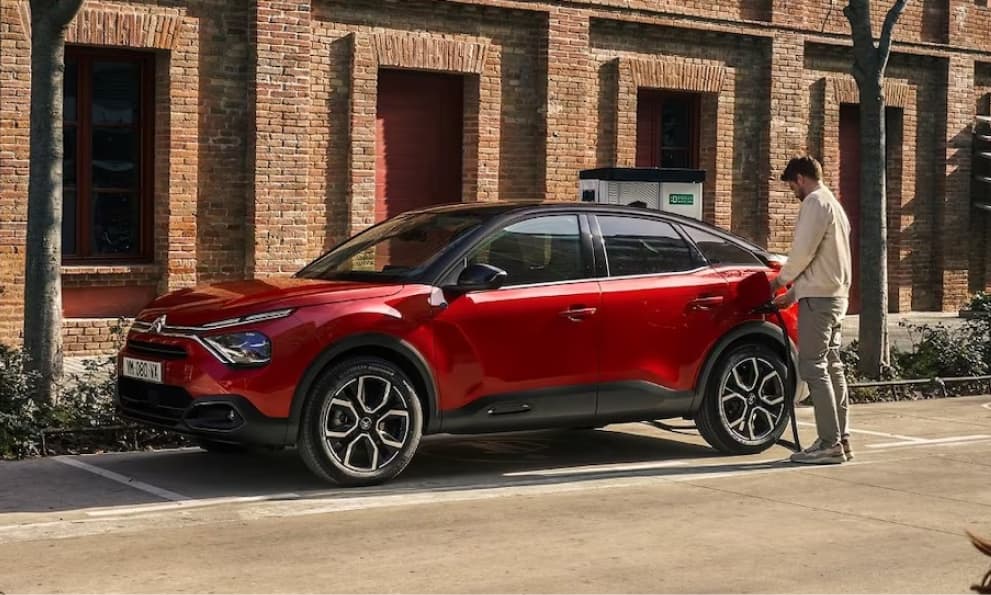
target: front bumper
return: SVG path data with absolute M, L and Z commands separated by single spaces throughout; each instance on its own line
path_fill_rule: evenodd
M 284 446 L 287 437 L 288 419 L 264 416 L 246 397 L 238 395 L 198 396 L 194 399 L 183 387 L 145 382 L 127 378 L 119 378 L 116 402 L 120 415 L 124 418 L 147 425 L 221 442 L 273 446 Z

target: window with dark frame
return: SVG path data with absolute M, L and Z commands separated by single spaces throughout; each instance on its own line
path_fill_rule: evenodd
M 699 134 L 700 94 L 694 93 L 642 89 L 638 91 L 636 162 L 637 167 L 698 168 Z
M 150 260 L 152 252 L 153 192 L 154 56 L 149 53 L 105 50 L 93 48 L 67 47 L 64 86 L 63 253 L 65 262 L 92 261 L 133 261 Z
M 763 267 L 763 263 L 752 253 L 728 240 L 717 235 L 689 225 L 685 225 L 681 228 L 693 241 L 709 263 L 715 267 L 726 266 Z
M 499 231 L 475 249 L 468 259 L 468 264 L 489 264 L 507 272 L 506 286 L 511 286 L 544 283 L 556 283 L 581 279 L 586 277 L 581 250 L 581 234 L 578 217 L 574 215 L 549 215 L 528 219 L 511 225 Z
M 604 241 L 610 277 L 661 274 L 688 271 L 697 267 L 692 248 L 676 231 L 673 226 L 666 222 L 642 218 L 599 215 L 598 220 Z

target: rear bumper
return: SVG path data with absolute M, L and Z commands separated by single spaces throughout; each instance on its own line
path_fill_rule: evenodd
M 220 442 L 273 446 L 282 446 L 287 444 L 288 419 L 266 417 L 245 397 L 238 395 L 199 396 L 194 399 L 181 387 L 143 382 L 125 378 L 119 378 L 116 399 L 116 405 L 122 417 L 142 424 Z

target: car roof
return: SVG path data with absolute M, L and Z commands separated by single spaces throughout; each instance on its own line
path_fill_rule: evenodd
M 697 219 L 673 213 L 640 207 L 590 202 L 566 201 L 517 200 L 495 202 L 453 203 L 440 205 L 408 212 L 413 213 L 475 213 L 496 216 L 518 212 L 528 212 L 583 211 L 635 216 L 647 214 L 662 217 L 670 221 L 710 230 L 742 244 L 750 249 L 766 253 L 765 249 L 753 242 L 734 233 Z

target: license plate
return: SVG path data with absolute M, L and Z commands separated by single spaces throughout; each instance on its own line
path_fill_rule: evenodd
M 122 375 L 126 377 L 149 382 L 158 383 L 162 383 L 162 364 L 159 362 L 154 362 L 124 357 L 122 364 Z

